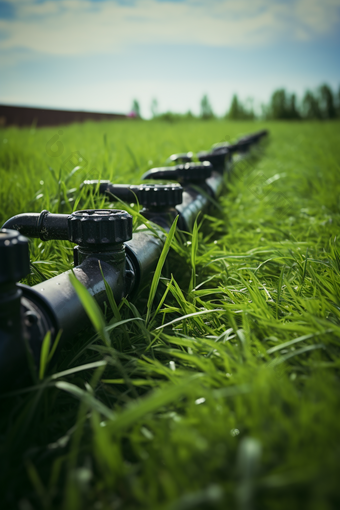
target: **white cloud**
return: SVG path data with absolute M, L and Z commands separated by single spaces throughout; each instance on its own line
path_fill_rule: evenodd
M 0 20 L 0 30 L 4 34 L 0 40 L 0 50 L 23 48 L 46 54 L 57 55 L 83 55 L 105 53 L 116 53 L 128 46 L 147 44 L 183 44 L 234 47 L 249 47 L 266 44 L 279 40 L 311 40 L 319 36 L 326 35 L 334 31 L 339 21 L 340 0 L 294 0 L 288 1 L 252 0 L 188 0 L 182 3 L 164 2 L 160 3 L 155 0 L 137 0 L 132 4 L 119 4 L 113 1 L 94 3 L 88 0 L 70 0 L 48 1 L 38 4 L 31 0 L 12 0 L 17 13 L 13 20 Z

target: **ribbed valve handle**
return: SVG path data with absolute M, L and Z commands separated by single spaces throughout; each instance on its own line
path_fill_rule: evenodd
M 74 211 L 68 218 L 68 222 L 69 240 L 83 247 L 94 247 L 97 245 L 102 245 L 120 244 L 129 240 L 132 238 L 132 216 L 125 211 L 121 210 L 112 210 L 108 209 L 90 210 Z

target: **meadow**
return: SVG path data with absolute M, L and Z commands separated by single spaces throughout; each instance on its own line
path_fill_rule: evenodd
M 339 246 L 340 206 L 340 122 L 235 122 L 218 120 L 170 122 L 134 120 L 73 125 L 59 128 L 0 129 L 0 222 L 22 212 L 48 211 L 66 213 L 85 207 L 114 207 L 101 197 L 84 198 L 78 189 L 84 178 L 109 179 L 115 183 L 139 183 L 141 175 L 150 168 L 164 164 L 170 153 L 208 149 L 214 142 L 229 141 L 266 127 L 271 132 L 268 140 L 247 160 L 235 166 L 217 208 L 198 218 L 197 231 L 186 236 L 177 233 L 160 279 L 152 309 L 147 308 L 148 292 L 122 302 L 113 315 L 103 315 L 111 345 L 104 343 L 99 332 L 86 332 L 64 348 L 56 363 L 37 373 L 31 386 L 1 395 L 0 436 L 1 496 L 3 509 L 92 509 L 96 510 L 141 509 L 183 510 L 192 509 L 332 509 L 340 506 L 340 379 L 340 255 Z M 24 282 L 31 285 L 71 268 L 73 257 L 71 243 L 30 241 L 31 273 Z

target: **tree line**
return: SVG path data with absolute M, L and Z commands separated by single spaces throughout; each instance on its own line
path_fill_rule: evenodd
M 258 118 L 278 120 L 304 120 L 302 119 L 314 120 L 333 119 L 340 118 L 340 88 L 335 93 L 328 84 L 323 84 L 314 90 L 306 90 L 302 99 L 298 99 L 296 94 L 287 92 L 284 88 L 275 90 L 271 96 L 269 103 L 261 105 L 261 111 L 254 112 L 253 99 L 248 99 L 243 103 L 236 94 L 233 95 L 230 106 L 223 118 L 233 120 L 254 120 Z M 190 111 L 184 114 L 170 112 L 158 113 L 158 103 L 156 99 L 152 99 L 151 108 L 152 118 L 156 119 L 172 121 L 197 118 L 206 119 L 218 118 L 214 112 L 209 99 L 205 94 L 200 101 L 200 113 L 197 117 Z M 134 99 L 130 115 L 136 117 L 140 117 L 140 109 L 138 101 Z

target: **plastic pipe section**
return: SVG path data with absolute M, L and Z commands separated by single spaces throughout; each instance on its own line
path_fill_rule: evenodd
M 68 240 L 68 224 L 67 215 L 61 214 L 52 214 L 45 210 L 40 213 L 28 213 L 20 214 L 11 218 L 5 222 L 2 228 L 10 229 L 19 231 L 23 235 L 28 237 L 39 238 L 45 241 L 50 240 Z
M 142 227 L 132 237 L 132 217 L 124 211 L 110 210 L 88 210 L 75 212 L 71 215 L 49 215 L 50 220 L 58 221 L 65 237 L 70 241 L 78 244 L 75 248 L 75 255 L 78 265 L 72 269 L 32 287 L 16 283 L 29 273 L 29 262 L 28 241 L 18 230 L 0 229 L 0 388 L 5 389 L 10 386 L 20 384 L 27 373 L 27 355 L 32 356 L 35 364 L 39 364 L 42 343 L 47 332 L 51 334 L 52 345 L 60 331 L 60 345 L 73 340 L 77 334 L 90 324 L 87 314 L 70 279 L 71 272 L 79 280 L 103 310 L 107 295 L 104 279 L 112 290 L 115 301 L 119 303 L 123 297 L 133 293 L 147 284 L 159 258 L 164 242 L 165 236 L 162 230 L 155 228 L 152 235 Z M 27 222 L 26 218 L 36 217 L 32 215 L 21 215 L 12 220 L 20 231 L 27 229 L 37 238 L 36 222 Z M 58 240 L 62 236 L 58 231 L 53 233 Z M 65 233 L 65 224 L 67 224 L 67 237 Z M 17 219 L 22 218 L 22 224 Z M 12 224 L 10 219 L 6 224 Z
M 133 294 L 149 283 L 151 274 L 155 268 L 165 241 L 164 230 L 168 231 L 175 216 L 179 215 L 178 227 L 189 232 L 199 213 L 206 211 L 220 193 L 223 185 L 223 173 L 230 170 L 231 154 L 230 146 L 217 146 L 208 153 L 201 153 L 202 159 L 199 163 L 187 162 L 176 166 L 153 169 L 146 173 L 143 178 L 175 180 L 181 184 L 160 185 L 156 184 L 134 186 L 114 185 L 107 181 L 86 181 L 84 185 L 94 187 L 114 201 L 117 197 L 126 202 L 138 202 L 143 206 L 142 214 L 153 222 L 155 228 L 151 231 L 142 226 L 132 236 L 132 217 L 124 211 L 110 209 L 77 211 L 70 215 L 52 214 L 48 212 L 21 214 L 8 220 L 0 231 L 0 388 L 18 383 L 26 372 L 28 352 L 38 366 L 43 339 L 48 331 L 53 343 L 60 332 L 61 344 L 73 340 L 78 333 L 90 324 L 88 317 L 70 279 L 71 270 L 32 287 L 16 283 L 29 273 L 28 241 L 24 236 L 40 238 L 45 241 L 54 239 L 67 240 L 75 244 L 73 273 L 103 309 L 107 296 L 104 278 L 112 290 L 115 301 L 119 303 L 124 296 Z M 268 133 L 260 132 L 237 141 L 238 151 L 246 150 Z

